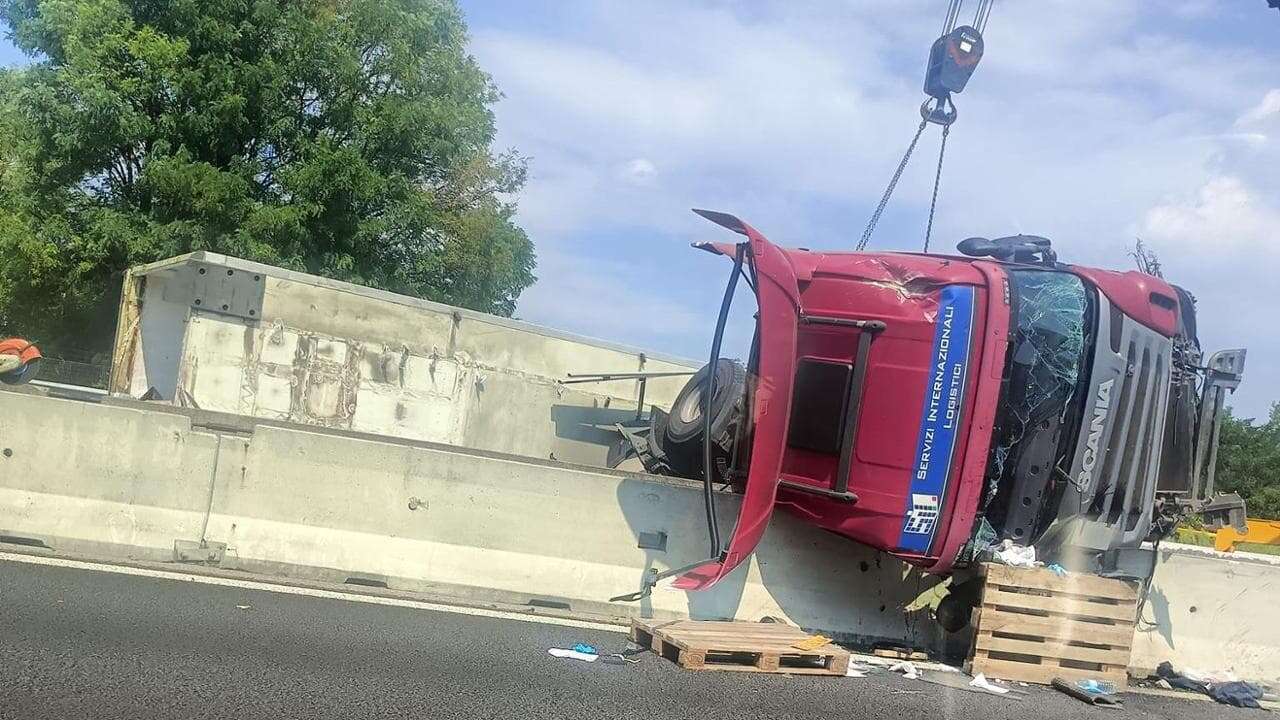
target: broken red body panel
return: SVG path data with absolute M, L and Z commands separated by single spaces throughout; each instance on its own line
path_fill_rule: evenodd
M 673 582 L 674 587 L 685 590 L 700 590 L 711 586 L 749 557 L 763 535 L 773 511 L 778 485 L 779 471 L 783 461 L 783 442 L 787 431 L 794 366 L 799 294 L 795 276 L 783 251 L 770 243 L 750 226 L 738 221 L 736 230 L 748 238 L 756 275 L 760 335 L 769 338 L 769 351 L 760 354 L 752 411 L 753 424 L 757 441 L 752 445 L 749 475 L 738 519 L 724 557 L 686 571 Z M 732 256 L 733 246 L 712 248 Z

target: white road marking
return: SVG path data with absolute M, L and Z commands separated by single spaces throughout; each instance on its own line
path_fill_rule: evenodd
M 627 633 L 625 626 L 480 608 L 448 605 L 422 601 L 360 594 L 201 575 L 178 571 L 159 570 L 35 555 L 25 555 L 0 551 L 0 561 L 6 561 L 126 575 L 191 582 L 209 585 L 265 591 L 280 594 L 295 595 L 387 606 L 402 607 L 464 615 L 620 633 Z

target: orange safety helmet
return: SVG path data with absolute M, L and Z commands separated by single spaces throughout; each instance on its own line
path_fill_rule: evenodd
M 39 350 L 34 344 L 27 340 L 19 338 L 0 339 L 0 355 L 16 356 L 19 362 L 19 367 L 0 373 L 0 382 L 12 385 L 24 384 L 35 376 L 36 365 L 42 356 Z

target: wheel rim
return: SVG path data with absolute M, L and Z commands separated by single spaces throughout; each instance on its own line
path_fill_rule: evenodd
M 695 421 L 702 415 L 703 395 L 703 390 L 700 385 L 690 393 L 681 407 L 678 416 L 682 423 L 691 423 Z

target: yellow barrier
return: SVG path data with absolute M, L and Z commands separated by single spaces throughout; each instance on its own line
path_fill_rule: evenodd
M 1231 527 L 1226 527 L 1219 529 L 1214 537 L 1214 546 L 1216 550 L 1226 552 L 1234 551 L 1236 544 L 1245 543 L 1265 545 L 1280 545 L 1280 521 L 1247 519 L 1248 532 L 1241 534 Z

